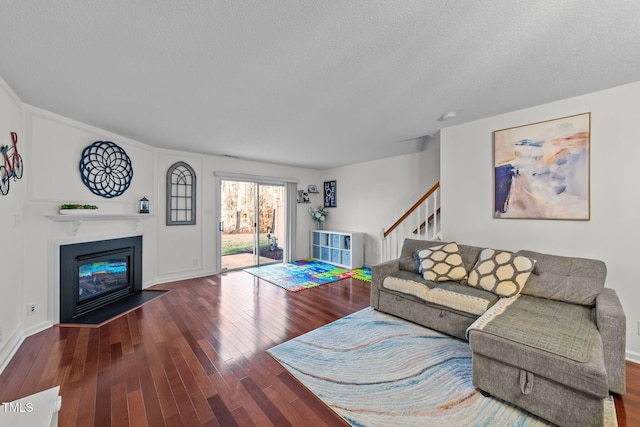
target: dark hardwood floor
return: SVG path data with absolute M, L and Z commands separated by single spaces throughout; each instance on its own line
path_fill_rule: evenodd
M 59 414 L 59 426 L 257 426 L 345 426 L 344 422 L 295 380 L 264 351 L 268 348 L 319 327 L 369 305 L 369 284 L 355 279 L 348 279 L 292 294 L 244 272 L 234 272 L 223 275 L 181 281 L 155 287 L 171 291 L 136 310 L 98 327 L 54 327 L 26 339 L 0 378 L 0 401 L 7 402 L 61 384 L 62 408 Z M 619 426 L 640 426 L 640 365 L 628 363 L 627 378 L 628 394 L 616 400 Z

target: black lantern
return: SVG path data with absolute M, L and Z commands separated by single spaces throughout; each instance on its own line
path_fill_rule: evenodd
M 146 197 L 146 196 L 139 200 L 139 213 L 149 214 L 149 201 Z

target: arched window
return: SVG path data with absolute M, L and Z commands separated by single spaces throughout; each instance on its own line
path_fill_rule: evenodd
M 170 167 L 167 172 L 167 202 L 166 225 L 190 225 L 196 223 L 195 211 L 196 203 L 196 176 L 194 171 L 186 162 L 177 162 Z

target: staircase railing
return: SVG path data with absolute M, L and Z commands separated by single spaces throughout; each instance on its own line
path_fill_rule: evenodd
M 383 229 L 381 233 L 381 261 L 385 261 L 397 258 L 399 256 L 404 239 L 408 238 L 428 240 L 436 240 L 441 238 L 440 215 L 440 184 L 438 182 L 430 189 L 391 226 L 386 230 Z

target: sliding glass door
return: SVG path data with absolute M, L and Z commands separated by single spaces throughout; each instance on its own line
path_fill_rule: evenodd
M 277 262 L 282 262 L 285 242 L 285 185 L 267 184 L 254 181 L 246 181 L 226 179 L 220 179 L 221 202 L 220 207 L 221 271 L 243 268 Z

